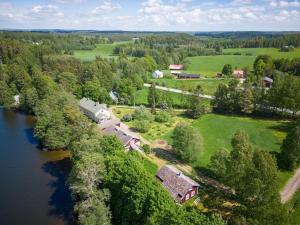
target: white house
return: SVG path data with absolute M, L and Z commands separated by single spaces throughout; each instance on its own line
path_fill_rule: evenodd
M 102 122 L 111 118 L 111 116 L 110 112 L 107 108 L 106 104 L 101 104 L 97 102 L 95 102 L 87 98 L 84 98 L 80 100 L 79 105 L 81 111 L 89 118 L 97 123 L 102 123 Z
M 158 70 L 157 70 L 153 72 L 152 77 L 156 79 L 159 78 L 163 78 L 163 72 Z

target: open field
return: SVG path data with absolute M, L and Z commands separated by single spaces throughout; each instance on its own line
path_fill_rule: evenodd
M 130 43 L 130 41 L 128 42 L 115 42 L 111 44 L 97 44 L 95 49 L 91 50 L 78 50 L 74 51 L 74 57 L 79 59 L 83 61 L 92 61 L 98 56 L 105 58 L 116 57 L 114 56 L 113 55 L 113 51 L 116 46 L 122 44 Z
M 230 80 L 226 80 L 208 79 L 195 79 L 191 80 L 185 79 L 187 80 L 173 79 L 151 79 L 151 81 L 162 86 L 179 89 L 184 90 L 189 90 L 190 88 L 194 89 L 197 85 L 201 85 L 201 86 L 203 90 L 203 94 L 211 95 L 215 95 L 214 94 L 217 88 L 220 83 L 228 84 Z
M 239 52 L 243 55 L 228 55 L 206 56 L 201 56 L 189 57 L 190 64 L 186 72 L 195 73 L 199 73 L 206 76 L 211 77 L 222 71 L 223 66 L 226 64 L 230 64 L 234 67 L 241 68 L 248 66 L 250 70 L 253 69 L 253 63 L 257 55 L 266 54 L 271 56 L 274 58 L 287 58 L 300 57 L 300 48 L 296 48 L 293 52 L 281 52 L 275 48 L 244 48 L 242 49 L 224 49 L 223 52 L 233 54 Z M 246 55 L 247 53 L 252 55 Z
M 288 52 L 281 52 L 279 49 L 275 48 L 236 48 L 232 49 L 225 49 L 224 48 L 223 53 L 229 53 L 233 54 L 237 52 L 241 53 L 242 55 L 251 54 L 254 56 L 266 54 L 266 55 L 270 55 L 273 58 L 291 58 L 300 57 L 300 48 L 295 48 L 294 51 Z

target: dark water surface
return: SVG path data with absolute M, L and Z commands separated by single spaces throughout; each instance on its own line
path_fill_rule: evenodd
M 71 224 L 72 204 L 69 192 L 66 186 L 66 180 L 70 167 L 70 163 L 67 152 L 62 151 L 52 152 L 43 152 L 38 149 L 37 142 L 33 136 L 34 118 L 14 111 L 6 110 L 0 108 L 0 225 L 67 225 Z

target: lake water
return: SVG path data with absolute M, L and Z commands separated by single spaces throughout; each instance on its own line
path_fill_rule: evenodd
M 70 161 L 68 157 L 68 153 L 64 151 L 48 152 L 40 151 L 37 146 L 38 144 L 33 135 L 33 129 L 35 121 L 34 117 L 29 116 L 9 110 L 0 109 L 0 206 L 0 225 L 67 225 L 72 224 L 72 204 L 69 192 L 66 183 L 67 176 L 70 169 Z

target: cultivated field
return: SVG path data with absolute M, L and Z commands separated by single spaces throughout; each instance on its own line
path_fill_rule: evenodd
M 271 56 L 274 58 L 289 58 L 300 57 L 300 48 L 296 48 L 293 52 L 281 52 L 275 48 L 244 48 L 242 49 L 224 49 L 223 52 L 231 55 L 206 56 L 201 56 L 189 57 L 190 64 L 187 71 L 191 73 L 199 73 L 206 76 L 211 77 L 222 71 L 223 66 L 226 64 L 231 64 L 235 68 L 243 68 L 247 66 L 251 70 L 253 67 L 253 63 L 257 55 L 266 54 Z M 238 52 L 243 55 L 232 55 Z
M 130 41 L 126 42 L 115 42 L 112 44 L 97 44 L 95 49 L 91 50 L 78 50 L 74 51 L 74 57 L 75 57 L 83 61 L 93 61 L 98 56 L 105 58 L 115 57 L 117 57 L 113 55 L 113 51 L 116 46 L 122 44 L 130 43 Z

